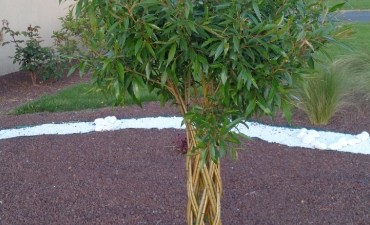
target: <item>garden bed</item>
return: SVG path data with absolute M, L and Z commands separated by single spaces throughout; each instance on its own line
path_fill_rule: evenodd
M 186 191 L 185 158 L 175 147 L 178 135 L 185 136 L 185 132 L 171 129 L 160 130 L 130 129 L 77 135 L 23 137 L 0 140 L 0 224 L 186 224 Z M 269 143 L 256 139 L 242 142 L 244 151 L 239 151 L 239 159 L 236 163 L 226 158 L 222 161 L 222 177 L 223 181 L 222 214 L 223 224 L 366 224 L 370 219 L 370 156 L 366 155 L 288 147 Z M 4 114 L 17 106 L 41 95 L 53 93 L 75 83 L 87 81 L 88 77 L 81 79 L 75 74 L 55 84 L 32 86 L 30 77 L 24 73 L 15 73 L 0 77 L 0 129 L 54 122 L 91 121 L 96 118 L 111 115 L 121 118 L 178 115 L 175 108 L 160 108 L 158 103 L 146 103 L 143 109 L 135 106 L 124 108 L 107 108 L 74 112 L 29 114 L 17 116 Z M 335 115 L 328 125 L 316 128 L 357 134 L 370 128 L 370 111 L 367 103 L 356 109 L 345 109 Z M 295 110 L 292 125 L 303 127 L 316 127 L 309 124 L 303 113 Z M 274 122 L 264 117 L 263 122 L 288 125 L 278 114 Z

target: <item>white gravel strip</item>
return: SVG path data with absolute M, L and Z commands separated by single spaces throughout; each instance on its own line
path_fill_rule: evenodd
M 365 132 L 355 135 L 324 131 L 320 131 L 301 129 L 295 129 L 283 127 L 278 127 L 265 125 L 254 122 L 247 122 L 249 129 L 242 125 L 238 125 L 239 131 L 251 137 L 259 138 L 265 141 L 294 147 L 315 148 L 325 150 L 337 150 L 347 152 L 366 154 L 370 154 L 370 143 L 369 134 Z M 107 117 L 105 118 L 99 118 L 92 122 L 65 123 L 63 124 L 46 124 L 30 127 L 0 130 L 0 139 L 5 139 L 23 136 L 31 136 L 53 134 L 63 135 L 68 134 L 84 133 L 133 128 L 134 129 L 163 129 L 167 128 L 184 129 L 185 127 L 181 125 L 182 117 L 153 117 L 134 119 L 124 119 L 118 120 L 114 117 Z

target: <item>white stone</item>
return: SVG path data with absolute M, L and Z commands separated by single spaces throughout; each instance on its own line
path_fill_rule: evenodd
M 353 145 L 361 143 L 361 140 L 356 138 L 357 139 L 351 139 L 347 141 L 347 144 L 353 146 Z
M 94 120 L 95 125 L 100 125 L 104 123 L 104 119 L 102 118 L 98 118 Z
M 343 147 L 347 146 L 348 145 L 347 141 L 345 137 L 341 137 L 338 141 L 337 143 L 341 145 Z
M 311 135 L 316 138 L 321 136 L 319 134 L 316 130 L 308 130 L 307 134 L 308 133 L 310 135 Z
M 361 140 L 362 141 L 366 141 L 369 137 L 369 133 L 365 131 L 363 132 L 362 133 L 357 135 L 357 138 Z
M 104 120 L 109 123 L 112 124 L 114 124 L 116 122 L 117 118 L 114 116 L 109 116 L 104 119 Z
M 327 145 L 324 143 L 318 142 L 320 141 L 315 141 L 313 145 L 314 148 L 322 150 L 326 150 L 327 149 Z
M 338 143 L 334 143 L 332 144 L 331 144 L 327 147 L 331 150 L 338 150 L 342 149 L 342 146 Z
M 308 144 L 312 143 L 315 139 L 312 135 L 306 134 L 308 135 L 304 136 L 302 142 L 306 144 Z
M 301 129 L 299 134 L 297 136 L 298 138 L 302 138 L 307 135 L 307 130 L 308 129 L 304 128 L 302 129 Z

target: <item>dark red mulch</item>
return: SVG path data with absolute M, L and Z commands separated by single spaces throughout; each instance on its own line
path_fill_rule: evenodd
M 186 224 L 186 193 L 185 158 L 173 146 L 178 134 L 184 135 L 184 131 L 170 129 L 160 130 L 128 129 L 117 131 L 75 135 L 23 137 L 0 140 L 0 224 L 162 224 Z M 288 147 L 269 143 L 256 139 L 243 143 L 242 147 L 248 150 L 239 152 L 239 160 L 235 163 L 226 158 L 222 162 L 223 193 L 222 204 L 222 219 L 224 225 L 245 224 L 370 224 L 370 156 L 366 155 Z M 144 111 L 137 107 L 128 107 L 124 109 L 117 109 L 112 112 L 110 108 L 91 111 L 56 113 L 42 113 L 18 116 L 4 115 L 0 117 L 0 128 L 37 124 L 48 122 L 66 122 L 74 120 L 90 121 L 98 117 L 115 115 L 119 118 L 166 115 L 177 115 L 176 110 L 168 108 L 161 109 L 156 103 L 145 104 Z M 330 124 L 319 128 L 358 133 L 364 130 L 370 131 L 369 110 L 356 111 L 344 110 L 337 114 Z M 13 73 L 14 79 L 0 77 L 0 108 L 13 109 L 17 104 L 7 99 L 17 99 L 17 102 L 26 102 L 25 96 L 36 96 L 40 88 L 24 83 L 24 89 L 8 82 L 21 82 Z M 309 126 L 303 114 L 295 113 L 293 125 L 300 126 Z M 41 89 L 53 94 L 55 87 L 63 88 L 59 83 Z M 71 76 L 69 81 L 73 83 L 80 82 L 78 77 Z M 274 123 L 284 124 L 279 115 Z

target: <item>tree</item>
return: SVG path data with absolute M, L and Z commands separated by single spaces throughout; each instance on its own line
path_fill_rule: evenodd
M 97 53 L 96 43 L 106 42 L 105 52 L 96 54 L 96 58 L 80 57 L 79 71 L 87 69 L 93 71 L 93 79 L 97 87 L 115 97 L 118 103 L 123 103 L 123 95 L 128 94 L 140 105 L 140 87 L 157 88 L 162 104 L 172 99 L 178 106 L 184 118 L 189 149 L 186 159 L 188 202 L 187 214 L 188 224 L 221 224 L 221 203 L 222 188 L 220 172 L 220 158 L 229 152 L 232 158 L 237 157 L 236 144 L 240 144 L 239 135 L 236 126 L 254 115 L 268 115 L 272 117 L 277 109 L 281 108 L 285 117 L 291 119 L 289 90 L 294 82 L 302 81 L 302 76 L 314 69 L 315 58 L 313 53 L 334 40 L 331 35 L 336 29 L 327 16 L 341 5 L 328 9 L 321 0 L 205 0 L 201 1 L 195 0 L 79 0 L 75 6 L 76 16 L 88 16 L 94 33 L 89 42 L 88 50 Z

